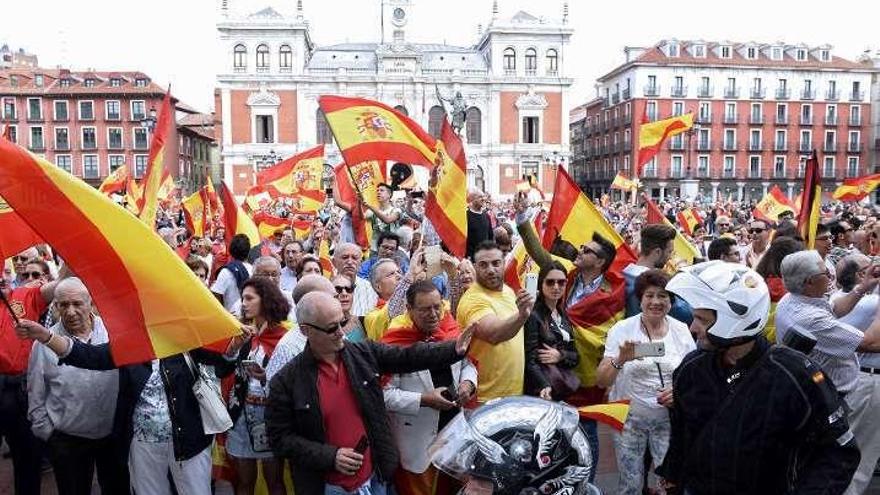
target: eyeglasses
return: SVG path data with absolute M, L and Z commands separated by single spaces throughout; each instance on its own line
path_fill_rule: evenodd
M 550 286 L 554 285 L 561 286 L 565 286 L 565 285 L 567 281 L 566 279 L 545 279 L 543 284 Z
M 331 335 L 343 330 L 349 323 L 350 319 L 346 318 L 335 324 L 329 328 L 322 327 L 309 323 L 300 323 L 301 326 L 307 326 L 315 329 L 325 334 Z
M 827 241 L 831 239 L 831 236 L 829 235 L 821 235 L 816 237 L 816 240 L 825 241 Z
M 12 257 L 13 262 L 23 263 L 29 261 L 31 258 L 27 256 L 23 256 L 17 255 Z
M 349 294 L 353 294 L 354 290 L 355 290 L 354 287 L 350 286 L 334 286 L 337 293 L 337 294 L 341 294 L 344 292 Z
M 45 275 L 41 272 L 37 271 L 32 271 L 34 272 L 26 272 L 22 273 L 22 278 L 27 280 L 28 279 L 36 280 L 39 279 Z
M 600 256 L 598 252 L 587 245 L 585 244 L 581 246 L 581 253 L 586 254 L 590 254 L 590 253 L 598 257 Z
M 754 229 L 750 229 L 749 232 L 751 234 L 759 234 L 764 232 L 764 229 L 756 228 L 752 228 Z

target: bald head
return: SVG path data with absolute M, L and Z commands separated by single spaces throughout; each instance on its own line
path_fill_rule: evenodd
M 323 327 L 335 317 L 342 314 L 342 308 L 335 296 L 324 292 L 311 292 L 302 296 L 296 306 L 296 311 L 297 321 L 306 324 L 311 324 Z
M 324 293 L 333 296 L 336 294 L 335 289 L 331 281 L 320 275 L 307 275 L 298 280 L 292 292 L 292 298 L 298 309 L 300 300 L 305 296 L 311 293 Z
M 55 288 L 54 293 L 56 299 L 60 299 L 64 295 L 84 295 L 88 302 L 92 302 L 87 288 L 79 278 L 75 277 L 68 277 L 58 282 Z

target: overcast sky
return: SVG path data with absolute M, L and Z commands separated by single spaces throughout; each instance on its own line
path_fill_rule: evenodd
M 163 86 L 171 82 L 173 93 L 201 111 L 211 111 L 218 56 L 216 24 L 220 0 L 0 0 L 0 42 L 38 54 L 41 66 L 54 67 L 60 63 L 73 69 L 122 70 L 142 70 Z M 880 47 L 880 38 L 876 29 L 880 13 L 880 1 L 831 2 L 783 0 L 743 0 L 666 2 L 633 0 L 627 2 L 571 0 L 569 22 L 575 31 L 566 61 L 569 73 L 575 78 L 573 106 L 594 95 L 593 81 L 623 61 L 623 46 L 649 46 L 664 38 L 770 42 L 780 40 L 790 43 L 804 42 L 810 45 L 830 43 L 836 55 L 854 59 L 866 49 Z M 476 42 L 477 24 L 490 21 L 492 0 L 415 0 L 407 35 L 414 41 L 431 41 L 468 46 Z M 303 0 L 305 16 L 310 22 L 312 39 L 318 44 L 379 40 L 379 0 Z M 521 10 L 543 17 L 561 17 L 562 0 L 499 0 L 501 16 L 508 17 Z M 249 14 L 270 5 L 283 14 L 293 14 L 297 0 L 228 0 L 234 13 Z

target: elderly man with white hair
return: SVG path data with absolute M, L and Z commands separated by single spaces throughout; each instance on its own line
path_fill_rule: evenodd
M 858 357 L 860 369 L 855 387 L 847 396 L 847 401 L 852 410 L 849 416 L 849 421 L 861 453 L 861 461 L 846 492 L 852 495 L 861 494 L 866 490 L 872 478 L 875 467 L 880 456 L 880 417 L 876 413 L 880 405 L 880 355 L 873 353 L 858 353 Z M 872 263 L 870 258 L 862 254 L 850 254 L 837 263 L 837 284 L 841 288 L 830 296 L 830 301 L 835 313 L 843 323 L 849 324 L 861 331 L 869 330 L 877 315 L 880 298 L 876 290 L 880 279 L 880 267 Z
M 795 252 L 782 259 L 781 270 L 784 284 L 789 293 L 779 301 L 775 318 L 777 341 L 781 343 L 791 330 L 811 335 L 816 339 L 816 344 L 809 356 L 815 362 L 830 376 L 838 391 L 846 397 L 854 390 L 859 376 L 859 365 L 856 352 L 880 352 L 880 319 L 875 317 L 869 326 L 863 331 L 837 318 L 832 310 L 831 304 L 825 296 L 828 288 L 830 274 L 820 254 L 814 250 Z
M 95 371 L 60 365 L 58 356 L 42 342 L 34 342 L 30 357 L 28 375 L 28 414 L 35 436 L 46 442 L 59 493 L 90 494 L 95 467 L 102 493 L 123 493 L 128 491 L 128 473 L 124 457 L 119 456 L 112 433 L 119 383 L 118 370 Z M 49 340 L 61 336 L 95 344 L 103 344 L 109 341 L 108 333 L 101 318 L 93 313 L 92 300 L 85 285 L 77 278 L 67 278 L 56 285 L 54 304 L 60 320 L 51 329 Z
M 368 281 L 357 276 L 361 266 L 362 260 L 362 251 L 360 247 L 352 243 L 341 243 L 336 248 L 333 255 L 332 262 L 334 269 L 337 274 L 341 274 L 349 278 L 355 286 L 353 305 L 351 313 L 355 316 L 363 316 L 374 309 L 378 299 L 378 295 Z

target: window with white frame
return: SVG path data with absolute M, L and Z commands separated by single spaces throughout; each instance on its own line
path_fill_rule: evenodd
M 706 56 L 705 49 L 705 45 L 701 44 L 694 45 L 693 52 L 694 57 L 703 58 Z
M 699 102 L 699 118 L 701 121 L 708 122 L 711 117 L 711 102 Z
M 110 78 L 110 86 L 113 87 L 121 87 L 122 80 L 119 78 L 113 77 L 115 78 Z
M 92 154 L 83 155 L 83 179 L 96 179 L 100 177 L 98 155 Z
M 831 178 L 835 176 L 835 156 L 824 156 L 824 163 L 822 175 L 825 177 Z
M 39 87 L 43 87 L 44 85 L 44 76 L 41 74 L 37 74 L 34 78 L 34 82 L 35 86 Z
M 234 47 L 233 54 L 233 67 L 235 72 L 243 71 L 246 70 L 247 62 L 247 52 L 246 47 L 242 44 L 238 44 Z
M 855 152 L 859 151 L 860 143 L 860 131 L 849 131 L 849 152 Z
M 736 103 L 732 102 L 725 102 L 725 114 L 724 118 L 726 123 L 736 123 L 737 112 L 736 107 Z
M 830 61 L 831 57 L 830 56 L 830 51 L 828 50 L 823 50 L 820 52 L 821 56 L 821 60 L 824 61 Z
M 847 177 L 856 177 L 860 175 L 859 166 L 859 157 L 848 157 L 847 170 Z
M 679 116 L 683 115 L 684 111 L 684 102 L 680 101 L 677 101 L 673 102 L 673 116 Z
M 60 169 L 64 170 L 69 173 L 72 173 L 72 159 L 71 155 L 55 155 L 55 165 Z
M 861 107 L 858 105 L 851 105 L 850 108 L 849 121 L 850 125 L 854 125 L 856 126 L 861 125 Z
M 16 106 L 16 102 L 15 98 L 9 97 L 5 97 L 3 100 L 3 113 L 2 115 L 4 119 L 13 120 L 17 118 Z
M 771 55 L 771 59 L 774 60 L 781 60 L 783 57 L 783 53 L 782 48 L 778 47 L 774 47 L 770 49 Z
M 13 143 L 18 143 L 17 134 L 17 126 L 15 125 L 7 124 L 4 130 L 7 134 L 8 140 Z
M 536 116 L 526 116 L 522 118 L 522 143 L 540 143 L 540 119 Z
M 105 103 L 106 120 L 121 120 L 121 113 L 120 104 L 119 100 L 107 100 Z
M 42 107 L 42 102 L 40 98 L 28 98 L 28 120 L 43 120 Z
M 812 123 L 812 105 L 808 104 L 801 104 L 801 124 L 808 125 Z
M 761 157 L 758 155 L 751 155 L 749 158 L 749 178 L 761 178 Z
M 30 148 L 34 150 L 41 150 L 45 149 L 44 135 L 42 126 L 31 126 L 30 129 Z
M 131 110 L 131 120 L 136 121 L 140 121 L 146 118 L 146 113 L 145 100 L 133 100 L 130 102 Z
M 776 130 L 775 134 L 775 138 L 774 145 L 776 151 L 787 151 L 787 130 Z
M 81 127 L 81 145 L 82 149 L 87 150 L 97 149 L 97 142 L 96 127 Z
M 657 101 L 647 101 L 646 104 L 646 114 L 649 121 L 653 121 L 657 120 Z
M 290 46 L 285 44 L 280 47 L 279 52 L 279 67 L 282 69 L 288 69 L 292 68 L 292 62 L 293 54 L 292 50 Z
M 133 145 L 134 149 L 147 149 L 148 145 L 147 130 L 144 128 L 132 128 L 133 136 Z
M 54 129 L 55 139 L 54 145 L 56 150 L 70 150 L 69 132 L 68 128 L 64 127 L 57 127 Z
M 123 149 L 123 129 L 120 127 L 111 127 L 107 129 L 108 135 L 108 149 Z
M 270 64 L 269 59 L 269 47 L 265 44 L 260 44 L 256 50 L 256 67 L 258 72 L 262 72 L 268 70 Z
M 826 130 L 825 133 L 824 150 L 827 152 L 832 152 L 836 151 L 835 142 L 836 144 L 836 132 L 832 130 Z
M 785 155 L 778 155 L 774 157 L 774 178 L 785 178 Z
M 556 49 L 547 49 L 546 56 L 546 69 L 548 75 L 553 75 L 557 74 L 558 70 L 558 53 Z M 627 88 L 629 82 L 627 79 Z
M 148 155 L 144 154 L 135 154 L 134 157 L 134 178 L 138 179 L 142 178 L 145 174 L 147 168 L 148 160 Z
M 757 49 L 754 47 L 748 47 L 746 50 L 746 58 L 752 60 L 757 58 Z
M 724 129 L 724 140 L 723 145 L 725 150 L 736 150 L 736 129 Z
M 94 112 L 94 101 L 79 101 L 79 120 L 94 120 L 95 117 Z
M 761 129 L 751 129 L 749 139 L 749 150 L 754 151 L 761 150 Z
M 112 154 L 108 156 L 108 162 L 109 168 L 111 173 L 121 166 L 123 166 L 125 162 L 125 155 L 117 154 Z
M 798 61 L 803 61 L 807 60 L 807 50 L 805 49 L 798 49 L 797 48 L 796 55 Z
M 731 58 L 732 49 L 730 45 L 725 45 L 720 47 L 720 57 L 723 58 L 728 59 L 726 58 Z
M 511 47 L 506 47 L 503 53 L 503 67 L 506 72 L 511 72 L 516 70 L 516 54 L 515 50 Z
M 255 115 L 256 141 L 258 143 L 275 143 L 274 128 L 274 119 L 272 115 Z
M 69 118 L 69 108 L 68 101 L 64 100 L 56 100 L 53 102 L 54 114 L 54 120 L 59 121 L 67 121 Z
M 697 159 L 697 168 L 698 168 L 697 172 L 699 177 L 709 177 L 709 156 L 705 155 L 700 155 Z
M 678 57 L 679 55 L 679 44 L 674 41 L 669 43 L 668 48 L 668 56 L 671 57 Z
M 723 178 L 735 178 L 735 156 L 726 155 L 723 159 Z
M 800 139 L 799 152 L 810 152 L 813 146 L 812 143 L 812 132 L 809 130 L 801 130 L 800 135 Z
M 683 158 L 681 155 L 672 155 L 670 164 L 671 174 L 672 178 L 678 178 L 683 177 L 683 172 L 682 168 Z
M 525 55 L 525 69 L 527 74 L 535 74 L 537 67 L 537 51 L 531 47 L 526 50 Z

